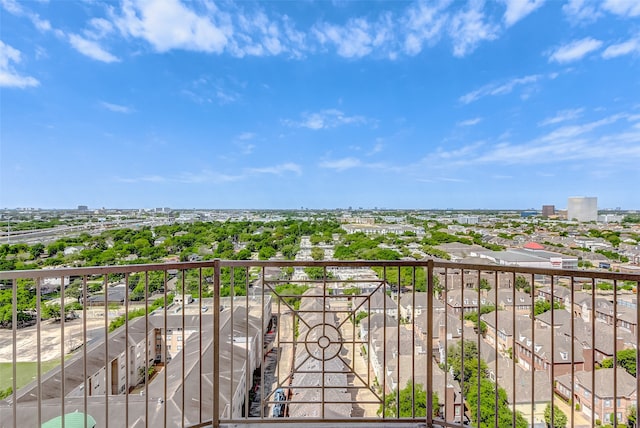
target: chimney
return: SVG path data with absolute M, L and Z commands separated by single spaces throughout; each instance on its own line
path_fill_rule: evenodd
M 445 420 L 449 421 L 453 421 L 455 416 L 455 407 L 460 405 L 460 403 L 457 403 L 455 399 L 455 393 L 454 389 L 452 385 L 448 384 L 445 391 L 447 407 L 444 410 L 445 416 Z
M 445 326 L 442 322 L 439 326 L 438 335 L 440 342 L 445 343 L 446 343 L 447 340 Z
M 587 347 L 585 346 L 583 349 L 583 360 L 584 358 L 583 370 L 587 372 L 590 372 L 594 370 L 593 364 L 594 352 L 593 348 Z

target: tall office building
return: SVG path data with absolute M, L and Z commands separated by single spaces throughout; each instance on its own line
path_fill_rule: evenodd
M 542 216 L 545 217 L 549 217 L 555 215 L 555 206 L 553 205 L 543 205 L 542 208 Z
M 568 197 L 567 216 L 569 220 L 575 219 L 581 222 L 597 221 L 597 197 Z

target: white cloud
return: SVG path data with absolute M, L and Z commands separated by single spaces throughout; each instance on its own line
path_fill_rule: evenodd
M 86 39 L 76 34 L 69 34 L 69 41 L 73 48 L 84 55 L 96 60 L 107 63 L 118 62 L 118 58 L 105 50 L 95 41 Z
M 598 8 L 601 0 L 569 0 L 562 8 L 564 13 L 574 22 L 593 22 L 602 16 L 602 12 Z
M 342 125 L 359 124 L 364 124 L 370 121 L 363 116 L 358 115 L 352 116 L 345 115 L 342 111 L 335 109 L 327 109 L 314 113 L 302 113 L 302 121 L 285 120 L 282 122 L 286 125 L 293 127 L 301 127 L 316 130 L 334 128 Z
M 302 170 L 301 166 L 295 163 L 288 162 L 290 163 L 286 163 L 273 166 L 256 168 L 248 168 L 247 172 L 251 174 L 266 174 L 281 175 L 285 173 L 290 172 L 300 175 L 302 174 Z
M 483 12 L 484 4 L 484 0 L 470 0 L 467 10 L 456 13 L 451 19 L 449 27 L 449 34 L 453 42 L 453 54 L 457 57 L 462 57 L 476 49 L 480 42 L 486 40 L 493 40 L 497 38 L 499 29 L 496 25 L 485 23 L 486 17 Z
M 620 56 L 632 54 L 640 54 L 640 37 L 636 37 L 624 42 L 617 44 L 612 45 L 606 48 L 602 54 L 602 57 L 606 59 L 614 58 Z
M 457 125 L 458 126 L 466 127 L 467 126 L 473 126 L 481 122 L 482 120 L 482 118 L 478 117 L 470 119 L 469 119 L 458 122 Z
M 362 166 L 362 162 L 359 159 L 351 157 L 347 157 L 349 158 L 344 158 L 336 160 L 329 160 L 320 162 L 319 167 L 324 168 L 330 169 L 334 169 L 338 171 L 342 171 L 353 168 Z
M 404 171 L 404 166 L 400 167 L 396 167 L 381 163 L 373 162 L 375 163 L 366 163 L 355 157 L 340 158 L 342 159 L 324 160 L 317 165 L 321 168 L 332 169 L 338 171 L 342 171 L 355 168 L 383 169 L 388 172 L 391 171 L 397 172 Z
M 168 180 L 166 178 L 158 175 L 149 175 L 145 176 L 130 178 L 117 177 L 115 181 L 126 183 L 138 183 L 142 182 L 159 183 L 165 182 Z
M 547 118 L 542 121 L 537 125 L 541 126 L 545 126 L 549 125 L 567 121 L 579 118 L 582 114 L 584 112 L 584 108 L 578 108 L 576 109 L 569 109 L 558 111 L 555 116 Z
M 393 37 L 393 24 L 390 14 L 383 14 L 377 22 L 371 23 L 363 18 L 355 18 L 351 19 L 343 26 L 334 25 L 322 22 L 315 25 L 312 31 L 315 36 L 322 46 L 331 44 L 336 46 L 338 55 L 348 58 L 359 58 L 370 54 L 375 50 L 383 52 L 390 47 L 390 43 Z M 393 56 L 395 52 L 388 52 Z
M 221 53 L 227 43 L 227 30 L 221 25 L 212 21 L 208 16 L 200 16 L 177 0 L 151 0 L 145 1 L 123 0 L 121 15 L 115 17 L 115 23 L 123 34 L 143 39 L 150 43 L 157 52 L 165 52 L 176 48 L 188 50 Z
M 198 184 L 203 183 L 221 183 L 238 181 L 247 177 L 243 175 L 233 175 L 214 172 L 208 169 L 205 169 L 199 172 L 183 172 L 178 178 L 170 180 L 185 183 Z
M 13 64 L 18 64 L 21 60 L 21 52 L 11 46 L 6 44 L 0 40 L 0 87 L 9 87 L 22 88 L 39 86 L 40 82 L 36 79 L 34 77 L 21 75 L 14 69 Z
M 530 75 L 528 76 L 514 78 L 504 83 L 499 84 L 497 83 L 492 83 L 485 85 L 478 89 L 468 93 L 460 97 L 458 100 L 464 104 L 468 104 L 486 96 L 493 96 L 509 94 L 518 86 L 528 85 L 536 83 L 544 77 L 543 75 Z
M 506 26 L 509 27 L 525 17 L 543 5 L 545 0 L 503 0 L 506 4 L 506 10 L 503 18 Z
M 640 2 L 637 0 L 605 0 L 602 5 L 602 8 L 614 14 L 620 15 L 626 17 L 633 17 L 640 16 Z
M 88 23 L 89 29 L 86 29 L 84 32 L 87 37 L 94 39 L 100 39 L 112 33 L 114 30 L 113 24 L 109 21 L 103 18 L 92 18 Z
M 384 147 L 384 145 L 381 139 L 377 139 L 376 143 L 373 147 L 367 154 L 369 156 L 373 155 L 382 151 Z
M 133 112 L 136 111 L 132 108 L 127 106 L 110 103 L 102 101 L 100 104 L 102 107 L 113 112 L 128 114 Z
M 242 154 L 247 155 L 252 154 L 256 147 L 257 146 L 248 142 L 256 138 L 256 134 L 251 132 L 244 132 L 235 137 L 235 145 L 240 148 Z
M 27 10 L 20 4 L 14 0 L 0 0 L 0 5 L 6 10 L 10 13 L 16 16 L 24 16 L 28 18 L 37 29 L 43 32 L 49 31 L 52 29 L 51 25 L 49 21 L 41 19 L 39 15 L 35 13 L 31 12 Z
M 483 143 L 474 143 L 451 150 L 440 150 L 426 157 L 423 162 L 430 165 L 436 163 L 444 168 L 457 167 L 474 164 L 491 164 L 504 165 L 527 164 L 544 164 L 562 162 L 582 162 L 590 160 L 596 162 L 639 162 L 640 156 L 640 131 L 633 127 L 633 122 L 629 122 L 627 130 L 623 125 L 612 131 L 602 132 L 603 128 L 614 125 L 624 119 L 631 119 L 633 115 L 623 113 L 605 117 L 598 120 L 570 126 L 562 126 L 535 139 L 519 144 L 498 141 L 493 144 Z
M 443 13 L 443 9 L 449 4 L 449 1 L 441 1 L 434 4 L 428 4 L 424 1 L 420 1 L 408 7 L 400 22 L 402 28 L 406 30 L 404 37 L 403 48 L 404 52 L 409 55 L 416 55 L 421 52 L 425 43 L 431 45 L 438 41 L 445 27 L 448 16 Z
M 589 37 L 587 37 L 582 39 L 573 41 L 565 45 L 559 47 L 554 50 L 549 57 L 549 61 L 561 63 L 566 63 L 578 60 L 582 58 L 591 52 L 600 49 L 602 42 L 596 39 Z

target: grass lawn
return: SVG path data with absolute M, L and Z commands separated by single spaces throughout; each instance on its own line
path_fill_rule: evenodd
M 18 389 L 26 385 L 33 380 L 35 380 L 37 375 L 37 362 L 17 362 L 17 385 Z M 13 363 L 0 363 L 0 391 L 3 391 L 12 386 L 13 380 Z M 41 371 L 43 376 L 48 371 L 60 364 L 60 360 L 54 360 L 50 361 L 43 361 L 41 364 Z

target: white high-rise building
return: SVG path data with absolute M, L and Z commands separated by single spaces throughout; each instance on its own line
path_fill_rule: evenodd
M 571 220 L 575 219 L 581 222 L 597 221 L 597 215 L 598 211 L 597 206 L 597 197 L 568 197 L 567 214 L 567 218 Z

